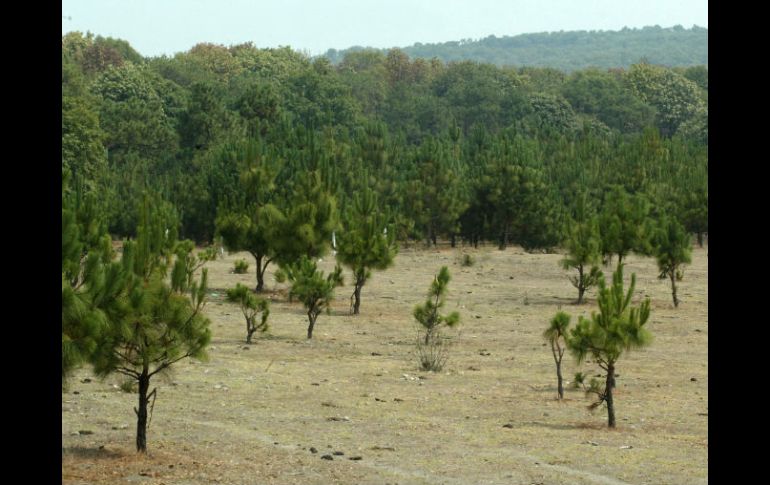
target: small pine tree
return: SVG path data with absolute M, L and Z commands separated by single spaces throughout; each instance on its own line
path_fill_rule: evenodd
M 577 304 L 581 304 L 586 290 L 597 284 L 602 274 L 600 270 L 596 265 L 601 260 L 601 240 L 597 218 L 586 213 L 584 199 L 580 198 L 578 206 L 577 217 L 569 222 L 566 239 L 564 243 L 569 255 L 560 262 L 565 270 L 577 269 L 578 275 L 569 277 L 570 282 L 578 291 Z
M 602 254 L 607 265 L 608 265 L 613 255 L 617 255 L 619 267 L 626 256 L 633 252 L 645 255 L 650 255 L 652 251 L 650 239 L 652 235 L 653 227 L 649 217 L 650 206 L 645 197 L 640 194 L 629 195 L 623 187 L 616 186 L 608 193 L 603 205 L 599 219 L 599 223 L 602 245 Z
M 655 254 L 660 272 L 659 279 L 669 278 L 671 282 L 673 303 L 677 308 L 679 301 L 677 295 L 676 281 L 681 281 L 684 273 L 682 265 L 691 263 L 691 238 L 684 228 L 675 218 L 664 216 L 661 220 L 659 228 L 654 237 Z
M 330 305 L 334 295 L 334 289 L 343 284 L 342 269 L 338 264 L 334 271 L 325 277 L 322 271 L 318 271 L 316 263 L 304 255 L 296 264 L 287 266 L 286 271 L 289 279 L 292 283 L 290 294 L 299 298 L 307 310 L 309 325 L 307 331 L 307 338 L 311 339 L 315 323 L 318 316 L 323 310 L 330 312 Z
M 550 326 L 542 335 L 550 344 L 556 366 L 557 374 L 557 384 L 558 398 L 563 399 L 564 395 L 562 374 L 561 369 L 561 365 L 566 346 L 567 331 L 570 321 L 570 316 L 560 310 L 550 322 Z
M 246 327 L 247 333 L 246 344 L 252 343 L 252 335 L 258 330 L 265 333 L 268 329 L 267 319 L 270 313 L 268 300 L 255 296 L 246 286 L 239 284 L 235 287 L 226 291 L 228 301 L 238 303 L 246 320 Z M 257 317 L 261 312 L 261 320 L 257 323 Z
M 619 265 L 613 276 L 612 286 L 607 287 L 603 277 L 599 282 L 599 295 L 597 300 L 600 312 L 592 314 L 591 320 L 580 316 L 577 326 L 571 330 L 566 344 L 579 363 L 583 362 L 588 355 L 606 372 L 604 387 L 594 379 L 586 392 L 597 394 L 599 400 L 591 405 L 591 410 L 603 403 L 607 403 L 608 417 L 608 426 L 614 428 L 616 424 L 614 403 L 612 391 L 615 386 L 615 376 L 616 364 L 624 351 L 649 345 L 652 336 L 644 326 L 648 320 L 650 312 L 650 300 L 646 299 L 638 308 L 630 306 L 636 282 L 636 275 L 632 274 L 630 287 L 626 293 L 623 288 L 623 265 Z
M 359 314 L 362 287 L 371 276 L 371 269 L 383 270 L 392 265 L 397 249 L 393 227 L 388 228 L 382 215 L 378 208 L 376 194 L 368 188 L 355 197 L 351 210 L 346 212 L 343 219 L 343 228 L 337 239 L 338 245 L 337 260 L 352 269 L 354 276 L 354 289 L 351 299 L 351 314 Z
M 416 320 L 425 328 L 426 332 L 424 339 L 426 346 L 430 342 L 435 333 L 439 330 L 442 325 L 453 327 L 459 323 L 459 312 L 453 312 L 448 315 L 440 315 L 439 310 L 445 305 L 445 297 L 448 290 L 448 284 L 451 278 L 447 267 L 445 266 L 440 269 L 439 275 L 435 276 L 428 294 L 428 299 L 424 305 L 419 305 L 414 309 L 413 314 Z

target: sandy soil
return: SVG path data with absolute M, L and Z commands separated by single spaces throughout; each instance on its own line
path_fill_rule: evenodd
M 209 362 L 181 361 L 171 375 L 153 380 L 158 392 L 148 436 L 148 455 L 134 453 L 136 396 L 119 390 L 120 376 L 99 382 L 86 368 L 77 372 L 62 397 L 62 475 L 65 484 L 389 484 L 695 484 L 708 483 L 708 262 L 706 250 L 696 248 L 679 289 L 680 307 L 673 309 L 668 280 L 659 280 L 653 259 L 629 258 L 626 274 L 637 273 L 637 300 L 647 295 L 653 300 L 649 327 L 655 339 L 650 347 L 624 355 L 619 362 L 615 397 L 618 428 L 606 428 L 606 408 L 588 411 L 589 397 L 567 386 L 564 402 L 556 401 L 555 362 L 540 334 L 559 308 L 576 317 L 596 310 L 593 289 L 587 305 L 573 306 L 577 293 L 558 264 L 559 254 L 527 254 L 515 247 L 501 252 L 491 247 L 480 249 L 402 249 L 393 268 L 376 274 L 364 289 L 360 316 L 349 316 L 351 286 L 339 287 L 332 313 L 319 316 L 313 340 L 306 340 L 307 319 L 301 305 L 285 301 L 285 287 L 267 279 L 273 301 L 269 334 L 256 335 L 253 345 L 245 346 L 245 322 L 238 308 L 224 300 L 224 290 L 240 282 L 254 286 L 254 261 L 246 254 L 233 254 L 209 264 L 211 295 L 206 308 L 213 334 Z M 462 321 L 453 336 L 449 362 L 442 373 L 420 372 L 414 352 L 417 329 L 411 313 L 415 305 L 422 302 L 434 274 L 446 264 L 452 275 L 446 311 L 459 310 Z M 578 369 L 596 375 L 599 368 L 589 363 L 578 367 L 567 354 L 564 373 L 568 382 Z M 231 274 L 234 261 L 244 257 L 250 264 L 248 275 Z M 473 267 L 461 267 L 461 253 L 471 253 L 477 261 Z M 329 258 L 319 265 L 327 271 L 334 265 Z M 343 452 L 326 461 L 321 455 Z

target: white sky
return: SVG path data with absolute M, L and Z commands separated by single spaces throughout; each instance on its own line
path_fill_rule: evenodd
M 125 39 L 144 56 L 170 55 L 188 50 L 198 42 L 208 42 L 227 45 L 251 41 L 258 47 L 289 46 L 316 56 L 330 48 L 343 49 L 356 45 L 384 48 L 408 46 L 416 42 L 430 43 L 529 33 L 577 30 L 615 30 L 656 25 L 670 27 L 679 24 L 689 29 L 694 25 L 708 28 L 708 0 L 350 0 L 62 0 L 62 33 L 78 31 Z

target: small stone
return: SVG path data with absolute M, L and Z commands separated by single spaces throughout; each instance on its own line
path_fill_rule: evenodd
M 316 386 L 320 386 L 320 384 L 316 382 L 312 382 L 314 383 L 311 383 L 311 385 Z
M 544 417 L 548 417 L 549 415 L 549 413 L 545 412 L 543 414 Z
M 349 460 L 358 461 L 358 460 L 362 460 L 362 457 L 360 456 L 352 456 L 354 457 L 350 457 Z
M 380 356 L 383 354 L 376 352 L 372 352 L 371 355 L 374 356 Z
M 480 315 L 475 315 L 475 318 L 480 319 L 483 317 Z
M 333 455 L 338 456 L 343 456 L 344 454 L 344 452 L 339 451 L 335 451 L 334 450 Z
M 250 347 L 248 346 L 244 346 L 243 345 L 242 350 L 250 350 Z
M 79 431 L 75 431 L 71 433 L 70 434 L 70 435 L 75 436 L 80 436 L 80 432 Z
M 318 451 L 315 447 L 311 447 L 309 451 L 314 454 L 318 452 Z
M 690 380 L 691 382 L 695 382 L 698 380 L 694 377 L 691 377 Z
M 89 383 L 93 381 L 89 378 L 85 378 L 80 381 L 83 383 Z
M 509 423 L 502 426 L 505 428 L 513 429 L 513 425 Z
M 403 402 L 404 400 L 400 398 L 394 398 L 393 401 L 396 402 Z
M 79 433 L 81 435 L 89 435 L 94 434 L 94 432 L 89 430 L 80 430 Z
M 71 394 L 77 395 L 81 393 L 78 391 L 72 391 L 74 392 Z
M 634 447 L 630 445 L 626 445 L 624 446 L 620 446 L 619 449 L 631 449 Z
M 591 441 L 587 441 L 584 443 L 589 444 L 593 446 L 599 446 L 598 443 Z
M 334 458 L 330 455 L 326 454 L 328 455 L 324 455 L 320 458 L 327 460 L 333 460 Z

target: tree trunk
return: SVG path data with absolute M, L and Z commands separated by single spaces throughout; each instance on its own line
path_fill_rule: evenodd
M 675 281 L 675 275 L 676 271 L 675 269 L 670 272 L 670 278 L 672 287 L 672 291 L 673 301 L 676 309 L 678 306 L 678 301 L 676 288 Z
M 256 327 L 253 323 L 253 322 L 248 319 L 247 320 L 247 336 L 246 343 L 251 345 L 252 341 L 252 336 L 255 331 L 256 331 Z
M 451 236 L 451 247 L 454 248 L 456 247 L 456 234 L 453 233 Z
M 500 241 L 499 246 L 499 250 L 505 250 L 507 246 L 509 234 L 509 228 L 508 224 L 505 224 L 502 232 Z
M 137 452 L 146 453 L 147 449 L 146 440 L 147 416 L 148 393 L 150 381 L 150 378 L 148 374 L 148 369 L 145 368 L 139 378 L 138 386 L 139 402 L 138 410 L 134 409 L 137 415 L 137 427 L 136 444 Z
M 578 286 L 579 296 L 577 302 L 578 306 L 583 303 L 583 298 L 585 290 L 585 286 L 583 266 L 581 263 L 578 267 L 579 275 Z
M 252 253 L 252 255 L 256 261 L 256 271 L 257 285 L 255 289 L 256 292 L 259 293 L 263 291 L 264 283 L 264 268 L 262 267 L 262 263 L 263 255 L 259 255 Z
M 312 334 L 316 318 L 317 318 L 317 314 L 316 314 L 311 310 L 307 313 L 309 320 L 309 324 L 307 332 L 307 338 L 310 339 L 312 338 Z
M 612 428 L 616 427 L 614 404 L 612 393 L 612 389 L 615 387 L 614 372 L 614 364 L 608 364 L 608 370 L 605 391 L 605 400 L 607 404 L 608 414 L 608 427 Z
M 354 292 L 354 303 L 353 314 L 358 316 L 360 307 L 361 291 L 365 281 L 362 279 L 357 279 L 356 282 Z
M 703 233 L 699 232 L 697 234 L 697 241 L 700 248 L 703 248 Z
M 561 359 L 556 362 L 557 369 L 558 395 L 560 400 L 564 398 L 563 381 L 563 379 L 561 369 Z

